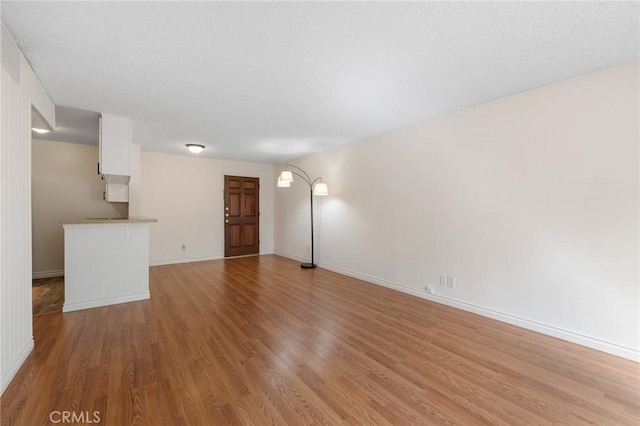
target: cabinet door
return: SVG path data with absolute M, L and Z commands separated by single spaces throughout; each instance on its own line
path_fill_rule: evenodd
M 129 202 L 129 186 L 126 184 L 110 183 L 105 184 L 105 200 L 109 202 Z
M 104 175 L 120 175 L 129 176 L 131 169 L 131 119 L 127 117 L 122 117 L 110 114 L 102 113 L 100 119 L 100 144 L 99 151 L 100 173 Z

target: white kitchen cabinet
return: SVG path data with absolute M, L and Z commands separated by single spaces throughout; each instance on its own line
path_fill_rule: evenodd
M 128 184 L 131 172 L 131 142 L 132 120 L 128 117 L 123 117 L 111 114 L 102 113 L 100 117 L 99 144 L 99 173 L 105 176 L 106 182 L 113 183 Z
M 106 183 L 105 186 L 104 199 L 109 202 L 129 202 L 129 184 L 111 183 Z

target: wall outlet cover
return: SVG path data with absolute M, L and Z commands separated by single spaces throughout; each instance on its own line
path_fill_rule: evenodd
M 446 285 L 451 288 L 455 288 L 455 277 L 451 276 L 447 276 L 446 279 Z

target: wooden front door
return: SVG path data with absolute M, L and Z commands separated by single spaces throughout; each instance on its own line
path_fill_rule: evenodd
M 225 257 L 259 254 L 259 178 L 229 176 L 225 176 L 224 196 L 225 202 L 225 210 L 224 214 L 225 226 Z

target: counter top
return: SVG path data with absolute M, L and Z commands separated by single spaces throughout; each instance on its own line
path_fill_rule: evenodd
M 80 220 L 70 221 L 63 221 L 62 223 L 63 225 L 86 224 L 115 224 L 138 223 L 154 223 L 159 221 L 155 218 L 145 217 L 130 217 L 128 218 L 88 218 Z

